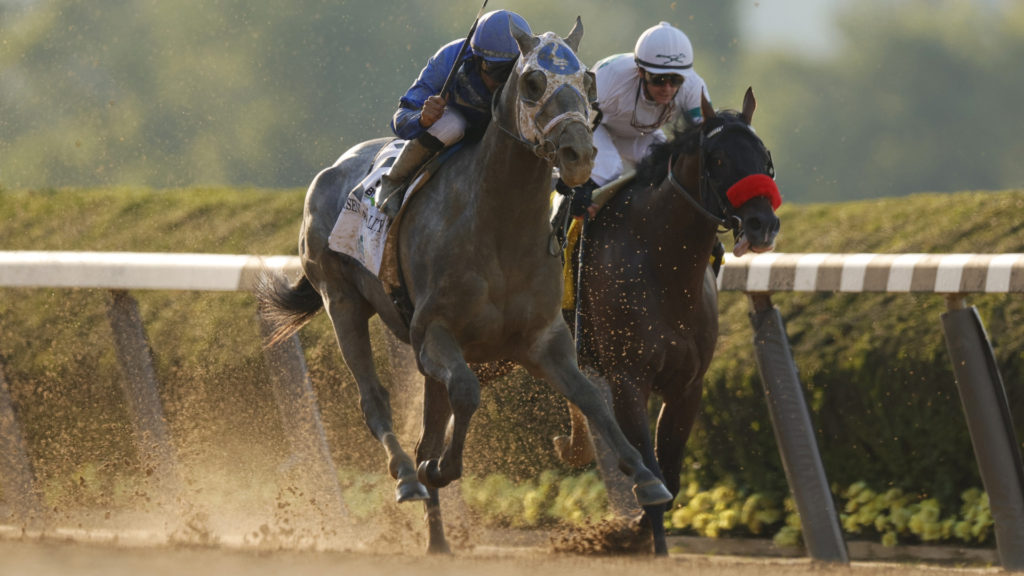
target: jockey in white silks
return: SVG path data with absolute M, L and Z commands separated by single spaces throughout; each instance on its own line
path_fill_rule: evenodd
M 590 181 L 571 190 L 559 181 L 557 188 L 559 192 L 571 198 L 570 214 L 578 219 L 590 208 L 593 190 L 616 179 L 640 160 L 652 144 L 667 140 L 661 128 L 680 118 L 688 126 L 701 124 L 701 92 L 711 102 L 705 81 L 693 69 L 694 56 L 691 42 L 683 32 L 666 22 L 661 22 L 656 26 L 649 28 L 639 37 L 633 53 L 616 54 L 600 60 L 594 67 L 596 78 L 600 119 L 592 137 L 597 153 Z

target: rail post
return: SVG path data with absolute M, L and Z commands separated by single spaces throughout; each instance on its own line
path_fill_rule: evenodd
M 998 553 L 1002 566 L 1007 570 L 1024 571 L 1024 468 L 1002 379 L 987 335 L 976 308 L 965 307 L 962 294 L 947 295 L 947 312 L 942 315 L 942 326 L 981 478 L 989 498 Z
M 123 387 L 128 409 L 131 415 L 135 441 L 141 463 L 148 477 L 152 478 L 158 495 L 155 500 L 164 504 L 180 502 L 180 479 L 176 455 L 171 443 L 159 393 L 152 352 L 141 318 L 137 301 L 125 290 L 110 290 L 108 298 L 107 314 L 115 344 L 118 360 L 124 376 Z
M 13 402 L 3 369 L 0 364 L 0 486 L 10 506 L 10 512 L 19 520 L 31 528 L 39 520 L 43 510 L 34 482 L 34 475 L 23 434 L 17 420 Z
M 822 463 L 809 413 L 798 377 L 781 316 L 772 304 L 769 293 L 748 293 L 752 310 L 750 317 L 754 330 L 755 355 L 784 469 L 801 521 L 803 538 L 811 557 L 816 560 L 833 563 L 850 563 L 848 553 L 839 522 L 837 510 Z
M 291 471 L 300 470 L 308 476 L 311 490 L 316 493 L 316 501 L 328 503 L 321 511 L 329 518 L 334 518 L 339 511 L 343 518 L 348 518 L 348 510 L 343 498 L 337 475 L 337 471 L 331 456 L 318 406 L 316 395 L 309 378 L 304 353 L 297 334 L 285 341 L 263 349 L 272 382 L 272 390 L 290 449 L 291 459 L 287 466 Z M 260 329 L 263 340 L 267 342 L 273 328 L 260 317 Z

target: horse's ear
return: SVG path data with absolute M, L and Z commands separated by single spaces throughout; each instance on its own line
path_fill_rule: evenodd
M 702 89 L 701 92 L 701 110 L 704 122 L 705 122 L 716 117 L 715 111 L 711 104 L 707 98 L 706 92 Z
M 752 116 L 756 107 L 756 101 L 751 87 L 748 87 L 743 100 L 742 110 L 741 114 L 745 122 L 749 125 L 752 123 Z
M 577 16 L 577 19 L 572 29 L 569 34 L 565 39 L 566 44 L 575 52 L 578 52 L 581 39 L 583 35 L 583 25 L 580 16 Z
M 528 54 L 534 50 L 540 41 L 529 32 L 522 29 L 510 16 L 509 19 L 510 30 L 518 45 L 522 54 Z

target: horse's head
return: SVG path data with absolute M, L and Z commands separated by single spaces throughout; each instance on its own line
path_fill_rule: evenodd
M 584 31 L 578 17 L 576 23 L 566 40 L 550 32 L 537 36 L 523 30 L 510 20 L 511 30 L 519 46 L 521 54 L 501 96 L 495 100 L 494 121 L 506 132 L 513 133 L 506 127 L 514 126 L 518 133 L 512 136 L 532 147 L 535 153 L 558 167 L 563 181 L 572 187 L 586 182 L 592 169 L 595 152 L 592 141 L 591 121 L 592 103 L 597 98 L 594 77 L 579 60 L 575 54 Z
M 751 126 L 752 116 L 757 103 L 749 87 L 745 95 L 741 112 L 716 112 L 702 95 L 702 112 L 704 119 L 700 135 L 700 163 L 699 188 L 705 206 L 724 221 L 724 226 L 733 231 L 735 241 L 734 254 L 740 256 L 748 251 L 765 252 L 772 250 L 780 223 L 775 211 L 781 203 L 781 198 L 774 180 L 774 169 L 770 153 Z

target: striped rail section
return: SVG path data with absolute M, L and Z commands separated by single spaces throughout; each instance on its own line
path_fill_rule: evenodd
M 767 253 L 726 259 L 717 280 L 720 291 L 743 291 L 750 297 L 756 357 L 784 467 L 803 525 L 803 535 L 811 556 L 823 561 L 846 562 L 848 558 L 803 393 L 780 313 L 771 303 L 771 294 L 778 292 L 882 293 L 928 293 L 946 296 L 947 312 L 942 315 L 942 327 L 982 480 L 990 501 L 1000 562 L 1008 570 L 1024 570 L 1024 468 L 1003 382 L 986 333 L 976 309 L 964 303 L 967 294 L 1024 294 L 1024 254 L 889 254 Z
M 1024 254 L 828 254 L 767 253 L 727 259 L 718 280 L 719 290 L 749 292 L 861 292 L 965 294 L 970 293 L 1024 293 Z

